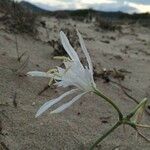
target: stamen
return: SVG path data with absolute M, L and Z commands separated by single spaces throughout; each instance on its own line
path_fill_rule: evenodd
M 52 58 L 54 59 L 66 61 L 70 61 L 72 60 L 68 57 L 64 56 L 56 56 Z
M 48 69 L 47 73 L 53 73 L 57 72 L 57 69 L 54 68 L 49 70 Z

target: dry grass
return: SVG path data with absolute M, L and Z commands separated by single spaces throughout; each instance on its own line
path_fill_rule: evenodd
M 36 34 L 36 30 L 35 26 L 36 26 L 37 15 L 36 15 L 28 10 L 24 9 L 19 3 L 10 1 L 6 1 L 4 2 L 0 1 L 0 5 L 1 11 L 4 15 L 1 17 L 1 21 L 6 25 L 9 30 L 9 31 L 17 33 L 27 33 L 31 35 L 35 35 Z
M 98 17 L 96 22 L 96 26 L 99 27 L 104 30 L 114 31 L 117 30 L 121 30 L 121 26 L 117 25 L 113 22 L 109 20 Z

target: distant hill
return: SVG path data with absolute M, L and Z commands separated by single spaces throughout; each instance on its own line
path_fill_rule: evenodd
M 149 13 L 133 14 L 129 14 L 118 11 L 119 12 L 111 12 L 97 11 L 92 9 L 88 9 L 72 10 L 64 10 L 52 11 L 48 11 L 38 7 L 31 3 L 24 1 L 20 1 L 22 2 L 18 3 L 19 5 L 27 10 L 28 10 L 34 13 L 39 13 L 43 15 L 52 16 L 54 16 L 58 18 L 70 18 L 80 20 L 82 21 L 85 18 L 91 16 L 96 16 L 113 21 L 118 20 L 131 19 L 129 20 L 139 21 L 143 23 L 144 22 L 150 22 L 150 15 Z M 11 6 L 12 0 L 0 0 L 0 11 L 3 10 L 7 10 L 8 6 Z
M 72 10 L 71 12 L 71 10 L 49 11 L 43 9 L 38 7 L 39 6 L 35 6 L 35 5 L 25 1 L 21 1 L 23 2 L 20 2 L 20 5 L 29 10 L 35 13 L 41 13 L 53 16 L 59 16 L 63 18 L 64 16 L 64 18 L 69 17 L 75 18 L 77 17 L 81 17 L 81 18 L 89 16 L 89 14 L 95 15 L 99 15 L 104 18 L 113 20 L 120 19 L 125 19 L 123 18 L 130 19 L 136 19 L 134 20 L 141 19 L 139 20 L 144 19 L 150 19 L 150 15 L 149 13 L 135 14 L 131 15 L 131 14 L 124 13 L 120 11 L 116 12 L 112 12 L 98 11 L 91 9 Z
M 22 1 L 21 0 L 20 5 L 26 9 L 27 9 L 35 13 L 46 13 L 47 11 L 36 6 L 35 5 L 25 1 Z
M 91 9 L 83 9 L 79 10 L 71 10 L 73 11 L 67 10 L 63 10 L 59 11 L 49 12 L 49 15 L 55 16 L 59 16 L 59 15 L 63 17 L 64 14 L 64 18 L 69 16 L 70 17 L 73 19 L 79 18 L 83 18 L 82 19 L 86 17 L 93 16 L 100 16 L 102 18 L 110 20 L 120 20 L 124 19 L 139 20 L 146 20 L 150 22 L 150 13 L 146 13 L 134 14 L 130 14 L 119 11 L 117 12 L 112 12 L 98 11 Z

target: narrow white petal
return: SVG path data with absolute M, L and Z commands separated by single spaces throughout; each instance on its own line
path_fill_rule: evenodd
M 73 48 L 70 44 L 69 40 L 68 39 L 64 33 L 64 32 L 61 31 L 60 34 L 61 41 L 64 48 L 70 57 L 73 61 L 80 61 L 78 56 L 74 49 Z
M 69 107 L 80 98 L 82 97 L 80 96 L 82 96 L 87 92 L 83 92 L 85 93 L 82 93 L 73 98 L 72 100 L 64 104 L 53 111 L 52 110 L 51 114 L 55 113 L 59 113 L 63 111 Z
M 91 59 L 87 50 L 83 39 L 81 35 L 77 29 L 77 32 L 79 39 L 80 44 L 83 51 L 86 57 L 89 67 L 90 71 L 92 74 L 93 76 L 93 68 L 92 64 Z
M 45 72 L 37 71 L 31 71 L 27 73 L 28 76 L 32 76 L 43 77 L 53 77 L 53 75 Z
M 55 99 L 51 99 L 53 100 L 47 101 L 44 105 L 43 104 L 37 112 L 35 116 L 36 117 L 40 116 L 42 113 L 52 106 L 56 103 L 58 102 L 63 98 L 70 94 L 75 93 L 73 92 L 77 91 L 77 89 L 72 89 L 74 90 L 71 90 L 63 94 L 57 98 Z

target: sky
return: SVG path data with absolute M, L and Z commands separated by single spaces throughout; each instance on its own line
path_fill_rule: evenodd
M 121 11 L 129 13 L 139 13 L 150 12 L 150 0 L 24 0 L 32 3 L 44 9 L 53 11 L 56 10 L 65 10 L 65 9 L 69 10 L 82 9 L 91 8 L 96 10 L 107 11 Z M 18 0 L 16 1 L 20 1 L 22 0 Z

